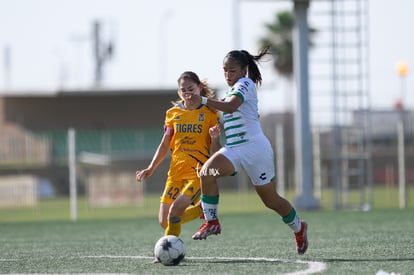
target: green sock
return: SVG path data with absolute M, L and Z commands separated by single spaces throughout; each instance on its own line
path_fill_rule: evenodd
M 292 206 L 292 209 L 290 213 L 286 216 L 282 218 L 284 223 L 288 225 L 295 233 L 300 231 L 301 229 L 301 222 L 299 217 L 296 212 L 294 208 Z

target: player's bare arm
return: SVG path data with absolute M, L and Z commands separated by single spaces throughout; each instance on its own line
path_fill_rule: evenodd
M 158 147 L 150 164 L 145 169 L 136 171 L 136 179 L 139 183 L 140 182 L 150 177 L 159 165 L 165 158 L 168 153 L 170 148 L 169 145 L 172 137 L 173 136 L 167 133 L 164 133 L 163 137 Z

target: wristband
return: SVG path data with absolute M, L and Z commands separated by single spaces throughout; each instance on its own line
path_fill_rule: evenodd
M 208 104 L 207 103 L 208 98 L 203 96 L 201 98 L 201 103 L 204 105 Z

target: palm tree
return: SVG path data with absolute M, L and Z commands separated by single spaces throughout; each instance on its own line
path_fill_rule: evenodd
M 283 11 L 276 14 L 272 23 L 264 24 L 268 32 L 267 36 L 259 40 L 260 47 L 264 47 L 269 46 L 273 56 L 273 65 L 276 70 L 281 76 L 285 77 L 290 80 L 293 75 L 293 31 L 295 24 L 295 19 L 293 13 L 289 11 Z M 311 35 L 317 31 L 313 28 L 309 28 L 309 34 Z M 312 45 L 311 40 L 309 45 Z

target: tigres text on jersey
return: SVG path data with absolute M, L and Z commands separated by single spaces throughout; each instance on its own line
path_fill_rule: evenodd
M 178 104 L 167 110 L 165 118 L 165 126 L 173 130 L 173 136 L 170 144 L 171 152 L 171 159 L 169 173 L 170 178 L 179 180 L 184 179 L 190 179 L 196 177 L 197 173 L 210 155 L 210 151 L 211 139 L 209 133 L 209 129 L 218 123 L 219 114 L 211 110 L 204 105 L 200 105 L 197 109 L 191 110 L 185 109 L 182 104 Z

